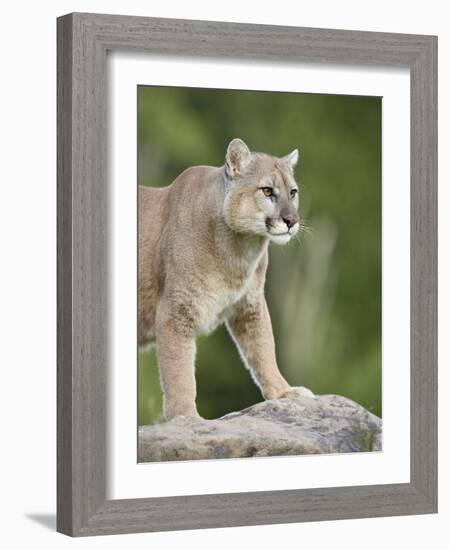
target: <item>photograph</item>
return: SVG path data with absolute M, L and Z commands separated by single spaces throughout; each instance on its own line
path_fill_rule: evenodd
M 382 97 L 155 86 L 137 86 L 138 178 L 138 461 L 142 462 L 380 451 L 382 438 L 381 243 Z

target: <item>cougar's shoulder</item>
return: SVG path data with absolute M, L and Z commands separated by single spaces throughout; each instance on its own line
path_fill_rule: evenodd
M 218 193 L 221 197 L 221 189 L 223 182 L 223 169 L 215 167 L 202 165 L 190 167 L 183 171 L 173 182 L 168 188 L 169 194 L 170 207 L 176 209 L 185 210 L 188 208 L 197 211 L 201 206 L 202 201 Z

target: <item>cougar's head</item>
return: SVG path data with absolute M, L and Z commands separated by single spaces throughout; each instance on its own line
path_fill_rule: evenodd
M 227 224 L 232 230 L 239 233 L 263 236 L 278 244 L 285 244 L 299 231 L 299 220 L 298 209 L 299 203 L 298 186 L 294 178 L 293 170 L 298 160 L 298 150 L 294 151 L 282 158 L 277 158 L 267 154 L 251 152 L 247 146 L 242 140 L 237 138 L 230 142 L 227 150 L 224 168 L 224 183 L 226 190 L 224 205 L 224 217 Z

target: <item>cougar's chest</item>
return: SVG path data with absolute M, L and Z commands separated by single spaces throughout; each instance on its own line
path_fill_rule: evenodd
M 200 334 L 207 334 L 211 332 L 226 320 L 232 310 L 234 305 L 242 299 L 248 291 L 255 283 L 255 273 L 257 262 L 254 262 L 248 265 L 243 264 L 239 265 L 234 259 L 229 261 L 228 265 L 215 277 L 212 285 L 204 294 L 204 301 L 201 313 L 201 320 L 198 328 Z
M 198 326 L 198 334 L 209 334 L 225 321 L 233 307 L 244 295 L 247 291 L 248 285 L 244 285 L 240 288 L 234 288 L 222 287 L 217 289 L 213 292 L 209 292 L 204 298 L 204 302 L 201 308 L 201 314 Z

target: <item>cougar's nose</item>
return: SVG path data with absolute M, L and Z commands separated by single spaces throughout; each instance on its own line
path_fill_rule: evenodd
M 282 218 L 285 224 L 287 225 L 288 229 L 289 229 L 299 222 L 299 218 L 297 216 L 291 215 L 286 215 L 288 216 L 283 216 Z

